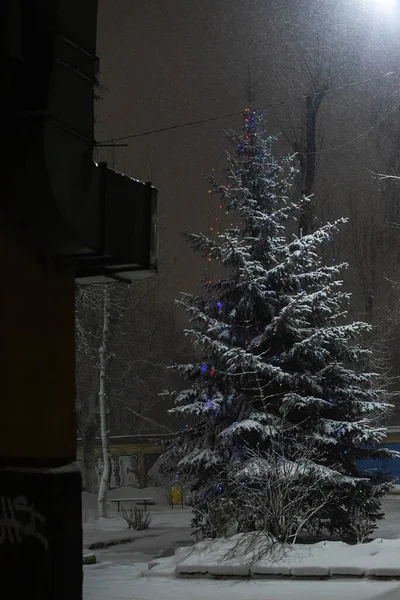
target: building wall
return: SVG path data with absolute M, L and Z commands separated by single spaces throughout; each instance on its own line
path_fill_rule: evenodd
M 130 486 L 140 488 L 149 485 L 148 474 L 158 457 L 165 453 L 165 445 L 156 439 L 147 441 L 128 441 L 135 436 L 127 436 L 121 441 L 111 439 L 112 475 L 110 485 L 111 489 L 126 486 Z M 357 462 L 362 469 L 379 469 L 392 474 L 400 484 L 400 456 L 399 458 L 383 461 L 366 460 Z M 391 428 L 388 433 L 387 440 L 381 447 L 385 447 L 400 452 L 400 428 Z M 103 465 L 101 448 L 98 443 L 95 450 L 96 470 L 99 482 Z M 82 465 L 82 448 L 78 441 L 77 461 Z
M 3 210 L 0 214 L 0 244 L 2 260 L 2 278 L 3 292 L 0 296 L 0 379 L 2 383 L 2 417 L 0 421 L 0 458 L 7 464 L 36 465 L 65 464 L 75 459 L 75 388 L 74 365 L 75 360 L 74 339 L 74 274 L 55 270 L 50 260 L 42 258 L 31 241 L 27 232 Z
M 149 484 L 148 477 L 149 471 L 159 456 L 165 451 L 165 447 L 157 441 L 133 442 L 113 442 L 111 439 L 110 451 L 111 449 L 111 458 L 112 474 L 110 484 L 110 488 L 116 488 L 124 486 L 130 486 L 140 488 L 145 487 Z M 99 482 L 103 465 L 101 446 L 97 446 L 95 452 L 96 470 Z M 77 453 L 78 461 L 82 465 L 82 449 L 79 444 Z
M 2 597 L 40 598 L 44 600 L 82 599 L 82 549 L 81 476 L 75 464 L 76 438 L 75 407 L 75 336 L 74 313 L 75 273 L 56 266 L 55 256 L 64 256 L 69 244 L 76 246 L 72 229 L 66 225 L 67 207 L 87 197 L 86 172 L 82 159 L 84 149 L 90 160 L 93 143 L 93 77 L 85 77 L 86 48 L 95 49 L 97 1 L 59 0 L 55 2 L 7 0 L 0 3 L 2 37 L 0 47 L 3 118 L 2 137 L 6 150 L 0 162 L 0 239 L 2 288 L 0 295 L 0 368 L 1 394 L 0 447 L 0 521 L 11 525 L 2 531 L 0 553 Z M 77 148 L 77 138 L 85 148 Z M 75 44 L 82 39 L 82 50 Z M 74 80 L 84 80 L 80 87 Z

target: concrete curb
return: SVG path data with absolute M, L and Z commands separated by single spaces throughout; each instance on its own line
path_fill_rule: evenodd
M 155 571 L 151 568 L 141 573 L 142 577 L 157 578 L 195 579 L 199 580 L 202 579 L 245 580 L 299 580 L 303 581 L 324 580 L 365 580 L 400 581 L 400 569 L 388 569 L 381 573 L 376 572 L 372 569 L 364 569 L 354 568 L 355 573 L 347 573 L 331 572 L 329 568 L 316 567 L 315 570 L 310 567 L 304 568 L 300 567 L 293 567 L 293 573 L 286 574 L 284 568 L 280 569 L 276 567 L 271 568 L 271 573 L 260 573 L 252 572 L 246 575 L 213 573 L 206 571 L 199 567 L 196 572 L 182 572 L 180 573 L 172 572 L 167 569 L 163 571 Z M 340 567 L 332 569 L 334 571 L 340 571 Z M 282 570 L 282 574 L 278 572 Z
M 96 556 L 93 554 L 83 554 L 83 565 L 89 565 L 96 564 L 97 562 Z
M 139 538 L 135 537 L 131 537 L 129 538 L 117 538 L 105 541 L 101 541 L 95 542 L 88 544 L 85 548 L 89 550 L 97 550 L 106 548 L 117 545 L 130 543 L 135 541 Z
M 272 580 L 326 580 L 330 579 L 351 580 L 400 580 L 400 566 L 370 566 L 366 567 L 354 565 L 333 564 L 329 566 L 317 564 L 313 565 L 300 563 L 286 564 L 277 562 L 260 564 L 250 562 L 227 564 L 222 563 L 198 564 L 194 561 L 192 564 L 176 562 L 182 551 L 166 559 L 156 559 L 149 562 L 147 571 L 142 572 L 142 576 L 159 578 L 164 577 L 198 579 L 257 580 L 261 579 Z
M 362 578 L 367 579 L 400 579 L 400 567 L 369 567 L 334 565 L 330 566 L 294 564 L 290 565 L 281 565 L 276 564 L 250 565 L 245 564 L 237 569 L 238 565 L 190 565 L 186 564 L 176 565 L 171 574 L 176 577 L 212 578 L 269 579 L 291 579 L 312 580 L 317 579 L 322 580 L 335 578 L 346 579 Z
M 200 579 L 253 580 L 300 580 L 305 581 L 310 580 L 330 580 L 334 579 L 343 580 L 400 580 L 400 568 L 391 569 L 391 568 L 364 569 L 357 567 L 349 568 L 347 573 L 343 572 L 343 567 L 334 567 L 330 568 L 317 566 L 313 567 L 303 567 L 299 565 L 291 568 L 282 567 L 282 568 L 275 566 L 270 569 L 264 568 L 262 573 L 257 569 L 244 573 L 222 573 L 222 569 L 214 568 L 209 571 L 207 568 L 199 567 L 191 572 L 182 570 L 172 572 L 167 569 L 164 571 L 153 571 L 152 567 L 149 570 L 142 572 L 142 576 L 159 578 L 160 577 L 172 577 L 178 579 Z
M 318 579 L 322 580 L 335 578 L 346 579 L 362 578 L 367 579 L 400 579 L 400 566 L 365 566 L 353 564 L 344 565 L 334 563 L 330 566 L 318 564 L 305 564 L 295 562 L 287 564 L 277 562 L 269 563 L 215 564 L 175 563 L 171 561 L 166 569 L 161 569 L 163 563 L 159 563 L 160 570 L 169 571 L 170 575 L 177 577 L 238 578 L 250 579 L 254 578 L 281 579 Z M 157 565 L 155 560 L 149 566 L 149 570 L 155 569 L 153 574 L 157 574 Z

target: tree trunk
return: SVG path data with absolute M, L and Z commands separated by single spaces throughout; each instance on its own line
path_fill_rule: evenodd
M 98 485 L 95 461 L 95 443 L 98 427 L 97 423 L 94 423 L 82 429 L 82 439 L 83 461 L 83 481 L 84 489 L 90 493 L 97 493 Z
M 305 140 L 304 147 L 301 151 L 301 157 L 299 154 L 301 182 L 301 196 L 310 197 L 314 191 L 314 187 L 316 167 L 316 142 L 317 120 L 319 108 L 325 94 L 325 90 L 318 90 L 317 94 L 306 98 L 305 113 Z M 304 205 L 299 218 L 299 235 L 302 236 L 312 233 L 314 222 L 314 200 L 311 199 Z
M 98 495 L 98 507 L 99 517 L 107 517 L 107 511 L 106 507 L 107 501 L 107 494 L 109 489 L 111 474 L 111 462 L 109 442 L 109 407 L 107 389 L 107 370 L 109 359 L 110 310 L 110 292 L 109 288 L 106 284 L 103 289 L 103 317 L 102 342 L 99 351 L 99 366 L 100 370 L 99 395 L 100 422 L 103 465 Z

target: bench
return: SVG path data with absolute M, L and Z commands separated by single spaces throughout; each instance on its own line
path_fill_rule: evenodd
M 110 499 L 109 502 L 112 502 L 117 503 L 117 508 L 118 514 L 120 511 L 120 504 L 126 502 L 132 502 L 136 504 L 144 504 L 144 509 L 146 512 L 147 508 L 147 504 L 155 504 L 154 498 L 150 497 L 144 498 L 139 498 L 129 497 L 127 498 L 118 498 Z

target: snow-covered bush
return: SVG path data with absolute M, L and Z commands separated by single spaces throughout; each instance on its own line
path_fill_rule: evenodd
M 340 475 L 333 470 L 322 468 L 315 463 L 315 451 L 304 446 L 296 449 L 295 455 L 291 459 L 285 457 L 285 448 L 275 442 L 267 452 L 259 452 L 248 449 L 246 463 L 235 463 L 228 474 L 228 484 L 232 495 L 236 495 L 236 499 L 233 503 L 238 532 L 260 531 L 266 534 L 270 540 L 285 543 L 295 543 L 300 536 L 319 532 L 321 528 L 321 516 L 334 498 L 334 479 Z
M 211 538 L 213 539 L 225 536 L 231 532 L 236 532 L 238 511 L 232 499 L 228 497 L 220 497 L 212 500 L 209 504 L 205 499 L 204 503 L 194 507 L 193 530 L 193 537 L 196 542 L 202 539 Z
M 151 525 L 152 518 L 151 514 L 139 507 L 135 507 L 127 509 L 122 505 L 121 506 L 120 513 L 122 517 L 126 522 L 129 528 L 133 529 L 138 531 L 147 529 Z
M 363 543 L 367 541 L 369 537 L 376 527 L 375 523 L 369 514 L 364 510 L 360 509 L 360 507 L 355 506 L 351 508 L 350 514 L 350 518 L 349 522 L 353 540 L 359 543 Z

